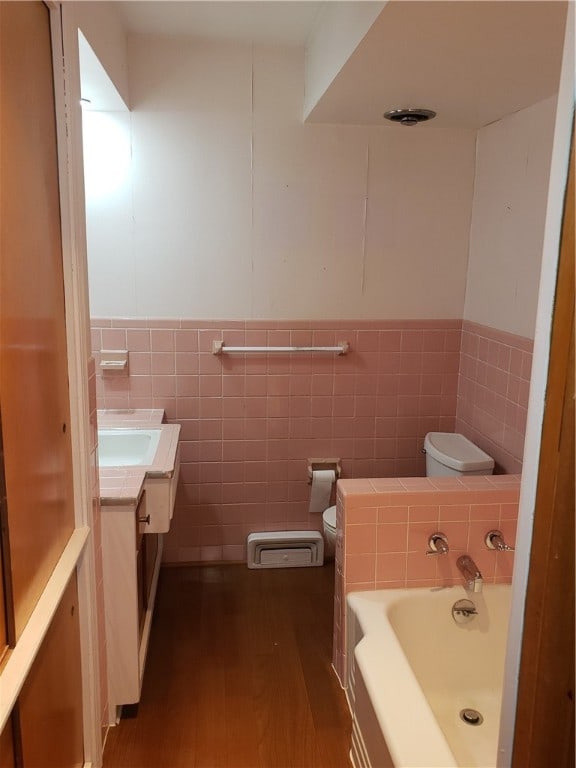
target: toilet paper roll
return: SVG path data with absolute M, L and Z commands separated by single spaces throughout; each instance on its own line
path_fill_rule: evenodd
M 336 479 L 334 470 L 314 470 L 312 473 L 312 483 L 309 510 L 310 513 L 321 513 L 330 505 L 330 501 L 332 486 Z

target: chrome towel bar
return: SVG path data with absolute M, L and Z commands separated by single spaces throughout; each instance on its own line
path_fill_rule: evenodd
M 259 354 L 280 353 L 331 353 L 339 355 L 344 355 L 348 353 L 350 349 L 349 343 L 345 341 L 339 342 L 337 346 L 272 346 L 268 347 L 264 346 L 248 346 L 244 347 L 224 346 L 225 341 L 213 341 L 213 346 L 212 351 L 214 355 L 253 353 Z

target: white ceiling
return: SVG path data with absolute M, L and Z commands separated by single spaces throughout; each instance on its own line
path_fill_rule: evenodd
M 311 122 L 388 125 L 395 130 L 409 130 L 383 121 L 382 112 L 401 107 L 431 108 L 439 114 L 432 125 L 441 126 L 478 128 L 557 93 L 560 69 L 567 3 L 554 0 L 390 0 L 366 35 L 306 118 Z M 322 12 L 333 0 L 323 2 L 260 0 L 253 2 L 219 0 L 132 1 L 116 2 L 127 32 L 304 46 L 322 20 Z
M 263 0 L 252 2 L 217 0 L 168 1 L 131 1 L 114 3 L 119 10 L 127 31 L 138 34 L 153 34 L 262 43 L 304 46 L 316 23 L 321 10 L 325 3 L 302 0 L 294 2 Z

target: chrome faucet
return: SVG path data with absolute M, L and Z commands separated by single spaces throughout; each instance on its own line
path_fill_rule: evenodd
M 426 555 L 443 555 L 449 553 L 449 547 L 446 535 L 440 532 L 436 532 L 429 537 L 428 542 L 429 549 L 426 551 Z
M 482 591 L 482 587 L 483 581 L 482 576 L 477 566 L 471 558 L 467 555 L 462 555 L 457 560 L 457 566 L 464 578 L 467 590 L 472 592 L 479 593 Z
M 501 531 L 497 530 L 490 530 L 486 535 L 485 540 L 486 546 L 490 549 L 501 551 L 514 551 L 514 547 L 509 546 L 505 541 Z

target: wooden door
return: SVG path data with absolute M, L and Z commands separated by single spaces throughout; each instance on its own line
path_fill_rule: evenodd
M 0 768 L 15 768 L 16 763 L 15 760 L 12 723 L 13 722 L 9 721 L 0 735 Z
M 0 408 L 6 493 L 1 514 L 7 525 L 12 636 L 11 643 L 16 645 L 75 527 L 69 415 L 68 374 L 52 48 L 49 10 L 43 2 L 0 2 Z M 13 729 L 17 765 L 23 755 L 24 768 L 69 768 L 82 765 L 82 697 L 76 577 L 72 578 L 23 687 L 18 704 L 18 727 Z M 9 739 L 4 734 L 1 743 L 4 752 Z
M 66 341 L 57 154 L 49 11 L 42 2 L 1 2 L 0 7 L 0 223 L 0 407 L 8 504 L 7 505 L 16 637 L 20 634 L 74 528 Z
M 575 541 L 574 516 L 575 512 L 574 381 L 574 250 L 574 139 L 573 135 L 569 177 L 565 204 L 552 334 L 531 554 L 526 604 L 513 755 L 513 768 L 568 768 L 574 765 L 574 707 Z
M 83 765 L 82 720 L 82 711 L 78 704 L 82 695 L 80 676 L 68 673 L 72 668 L 80 669 L 80 654 L 77 587 L 75 576 L 68 586 L 20 695 L 18 704 L 21 736 L 21 745 L 24 768 L 69 768 Z

